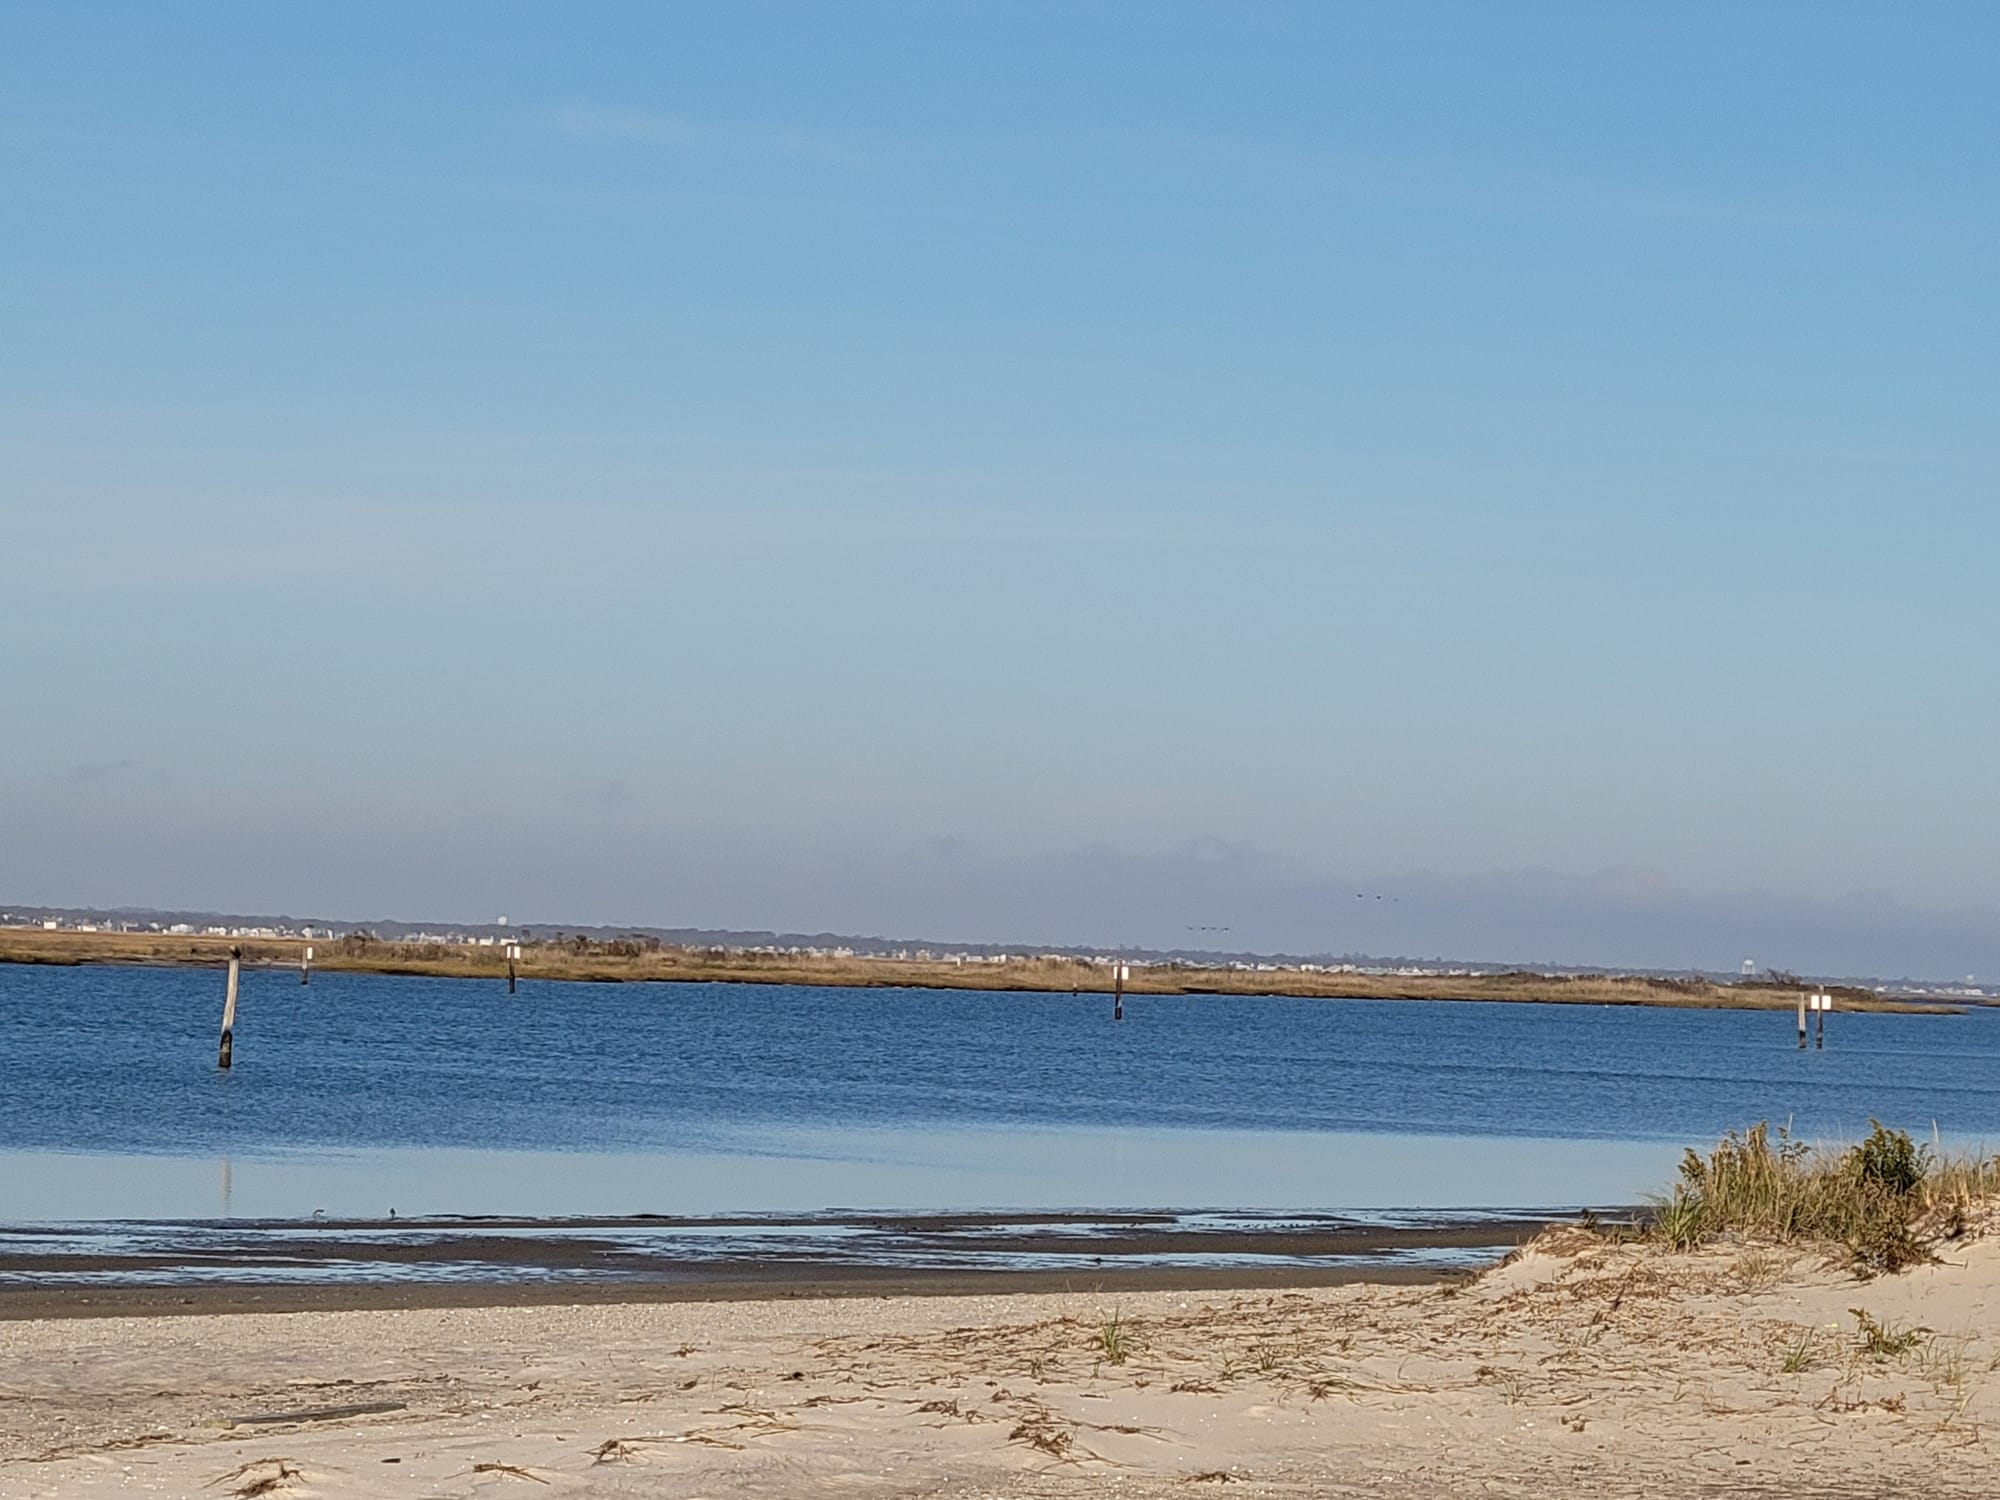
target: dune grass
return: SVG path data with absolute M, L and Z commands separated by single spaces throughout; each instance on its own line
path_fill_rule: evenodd
M 1935 1244 L 1964 1232 L 1976 1207 L 2000 1195 L 2000 1158 L 1949 1157 L 1873 1121 L 1870 1136 L 1844 1149 L 1815 1148 L 1763 1123 L 1726 1137 L 1705 1157 L 1689 1149 L 1671 1191 L 1655 1199 L 1648 1227 L 1652 1237 L 1674 1249 L 1692 1249 L 1718 1237 L 1778 1243 L 1823 1243 L 1843 1247 L 1855 1271 L 1863 1277 L 1891 1273 L 1935 1259 Z

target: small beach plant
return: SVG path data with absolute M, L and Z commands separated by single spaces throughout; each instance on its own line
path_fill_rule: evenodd
M 1849 1310 L 1857 1323 L 1857 1344 L 1862 1353 L 1877 1359 L 1892 1358 L 1908 1353 L 1923 1343 L 1928 1330 L 1905 1328 L 1899 1325 L 1881 1323 L 1864 1308 L 1856 1307 Z
M 1113 1316 L 1099 1327 L 1097 1342 L 1102 1360 L 1113 1365 L 1122 1365 L 1136 1349 L 1137 1343 L 1133 1326 L 1114 1310 Z
M 1671 1196 L 1657 1204 L 1652 1224 L 1654 1234 L 1671 1248 L 1678 1251 L 1692 1250 L 1698 1246 L 1704 1232 L 1704 1215 L 1701 1200 L 1682 1187 L 1675 1190 Z
M 1793 1374 L 1806 1372 L 1814 1367 L 1813 1350 L 1815 1330 L 1808 1328 L 1803 1330 L 1796 1342 L 1789 1348 L 1781 1367 L 1784 1373 Z

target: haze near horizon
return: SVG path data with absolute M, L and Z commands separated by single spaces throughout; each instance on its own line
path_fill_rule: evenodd
M 1985 748 L 1999 728 L 1981 653 L 1995 632 L 1994 251 L 2000 114 L 1985 76 L 2000 18 L 1964 7 L 1802 7 L 980 5 L 168 8 L 1 6 L 0 645 L 12 713 L 0 742 L 0 898 L 23 902 L 820 930 L 975 940 L 1316 951 L 1936 976 L 2000 971 L 2000 831 Z

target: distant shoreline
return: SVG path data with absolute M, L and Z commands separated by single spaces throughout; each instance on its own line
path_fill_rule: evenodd
M 826 956 L 579 940 L 523 944 L 519 981 L 788 984 L 849 988 L 929 988 L 995 992 L 1111 994 L 1112 967 L 1085 959 L 1038 957 L 995 962 Z M 1529 972 L 1415 975 L 1291 969 L 1256 970 L 1134 963 L 1124 987 L 1126 994 L 1555 1003 L 1774 1011 L 1795 1010 L 1800 990 L 1772 982 L 1730 983 L 1645 976 L 1553 976 Z M 0 928 L 0 964 L 212 967 L 225 962 L 234 947 L 251 967 L 297 969 L 310 946 L 313 971 L 506 981 L 508 960 L 500 946 L 343 939 L 258 938 Z M 1962 1016 L 1965 1005 L 1889 998 L 1856 986 L 1830 986 L 1840 1011 Z

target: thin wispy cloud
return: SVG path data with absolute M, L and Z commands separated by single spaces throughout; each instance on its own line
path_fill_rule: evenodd
M 620 808 L 634 806 L 638 800 L 630 784 L 622 778 L 610 777 L 585 778 L 565 795 L 565 802 L 574 807 Z
M 575 104 L 551 110 L 548 122 L 558 134 L 577 141 L 619 142 L 714 156 L 750 156 L 853 170 L 871 167 L 879 161 L 876 154 L 845 138 L 790 127 L 703 120 L 648 110 Z
M 1518 161 L 1488 160 L 1473 156 L 1425 159 L 1375 155 L 1297 141 L 1280 142 L 1158 128 L 1127 133 L 1129 146 L 1158 160 L 1185 162 L 1208 171 L 1296 180 L 1300 187 L 1465 210 L 1497 211 L 1576 220 L 1632 220 L 1697 228 L 1713 226 L 1783 232 L 1901 232 L 1906 226 L 1847 204 L 1837 206 L 1775 191 L 1763 193 L 1684 189 L 1663 183 L 1613 179 Z
M 138 762 L 130 757 L 109 761 L 81 763 L 70 768 L 60 778 L 69 786 L 80 788 L 97 788 L 135 773 L 139 768 Z

